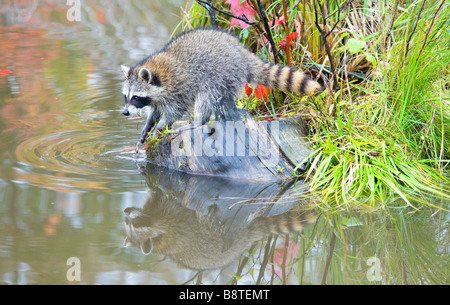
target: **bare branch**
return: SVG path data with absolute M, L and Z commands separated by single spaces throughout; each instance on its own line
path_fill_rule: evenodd
M 319 5 L 323 19 L 323 28 L 319 25 L 318 12 L 317 6 L 316 4 L 316 0 L 313 0 L 315 19 L 315 24 L 324 41 L 324 44 L 330 64 L 330 69 L 332 74 L 333 80 L 333 88 L 331 89 L 337 88 L 337 79 L 336 72 L 331 52 L 329 45 L 327 41 L 327 38 L 329 34 L 324 32 L 324 28 L 326 27 L 326 19 L 324 15 L 323 14 L 323 10 L 319 3 Z
M 399 0 L 396 0 L 396 1 L 392 18 L 387 32 L 385 37 L 383 37 L 383 47 L 386 47 L 386 42 L 388 38 L 393 27 L 394 22 L 399 2 Z
M 215 15 L 214 8 L 212 4 L 212 0 L 208 0 L 204 1 L 200 0 L 196 0 L 196 2 L 207 10 L 210 16 L 212 28 L 218 28 L 217 16 Z
M 442 7 L 445 2 L 445 0 L 442 0 L 442 1 L 439 7 L 434 15 L 431 23 L 428 29 L 423 43 L 420 49 L 419 53 L 417 57 L 417 59 L 419 58 L 427 42 L 428 37 L 434 24 L 434 23 L 439 11 L 440 11 Z
M 278 51 L 274 42 L 273 39 L 268 21 L 268 19 L 263 6 L 260 0 L 256 0 L 259 13 L 263 22 L 267 38 L 272 47 L 272 51 L 274 56 L 274 62 L 278 64 L 278 58 L 277 60 L 278 52 Z
M 250 21 L 245 15 L 239 16 L 235 15 L 223 10 L 216 7 L 212 5 L 212 1 L 210 0 L 206 1 L 202 0 L 194 0 L 210 12 L 210 10 L 214 10 L 223 14 L 239 20 L 242 21 L 251 26 L 258 26 L 258 22 L 254 21 Z
M 409 45 L 413 35 L 415 33 L 418 22 L 423 11 L 424 7 L 426 1 L 422 1 L 422 5 L 420 9 L 414 24 L 413 27 L 413 28 L 408 38 L 406 45 L 406 49 L 404 59 L 406 60 L 409 50 Z
M 283 16 L 284 20 L 283 24 L 285 31 L 287 39 L 285 54 L 286 52 L 286 62 L 289 67 L 291 65 L 290 56 L 290 51 L 289 34 L 288 21 L 286 5 L 286 1 L 284 0 L 282 1 L 283 5 Z

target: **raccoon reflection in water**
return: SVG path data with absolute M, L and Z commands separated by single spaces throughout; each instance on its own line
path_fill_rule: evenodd
M 124 210 L 126 237 L 123 245 L 139 247 L 144 254 L 154 253 L 166 255 L 183 267 L 196 270 L 207 270 L 225 267 L 239 258 L 241 254 L 256 242 L 271 235 L 299 232 L 309 224 L 315 222 L 316 216 L 311 211 L 291 210 L 297 202 L 293 201 L 290 193 L 292 185 L 282 186 L 278 184 L 248 184 L 243 188 L 242 182 L 235 182 L 230 180 L 200 176 L 191 176 L 178 172 L 169 173 L 151 166 L 152 181 L 159 181 L 150 187 L 153 195 L 146 203 L 143 208 L 129 207 Z M 180 180 L 189 182 L 180 185 Z M 246 197 L 252 199 L 241 200 Z
M 138 108 L 149 107 L 148 116 L 140 138 L 141 143 L 145 142 L 148 132 L 156 125 L 156 129 L 160 131 L 183 117 L 194 106 L 194 122 L 177 130 L 176 133 L 205 124 L 217 110 L 224 91 L 236 99 L 244 89 L 246 83 L 263 85 L 277 89 L 294 93 L 311 95 L 321 89 L 320 84 L 309 78 L 306 74 L 291 67 L 285 67 L 265 62 L 254 55 L 240 43 L 238 39 L 225 31 L 213 29 L 197 29 L 182 34 L 171 41 L 160 51 L 144 59 L 133 66 L 121 66 L 126 79 L 122 85 L 122 92 L 126 103 L 122 114 L 126 115 Z

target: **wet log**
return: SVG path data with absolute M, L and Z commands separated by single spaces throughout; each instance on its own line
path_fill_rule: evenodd
M 244 110 L 236 108 L 234 99 L 225 96 L 220 103 L 220 107 L 216 111 L 216 119 L 208 124 L 176 134 L 168 134 L 162 137 L 149 140 L 147 144 L 147 160 L 156 165 L 192 174 L 208 175 L 234 179 L 258 181 L 263 182 L 279 182 L 288 180 L 293 177 L 296 166 L 308 160 L 312 150 L 307 145 L 307 129 L 306 125 L 300 116 L 283 119 L 267 121 L 256 121 Z M 297 174 L 302 170 L 300 165 Z

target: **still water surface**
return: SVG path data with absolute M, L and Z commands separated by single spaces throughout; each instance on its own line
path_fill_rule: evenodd
M 309 203 L 302 195 L 302 186 L 247 184 L 224 180 L 189 176 L 155 167 L 145 162 L 145 157 L 133 153 L 143 121 L 125 118 L 121 113 L 122 100 L 120 89 L 122 74 L 119 64 L 131 64 L 163 46 L 178 23 L 184 1 L 83 1 L 80 21 L 69 22 L 67 18 L 68 6 L 56 1 L 9 2 L 0 4 L 0 188 L 0 284 L 178 284 L 185 283 L 224 284 L 229 283 L 252 284 L 258 283 L 289 284 L 399 284 L 414 283 L 449 284 L 448 239 L 448 214 L 426 210 L 411 214 L 403 208 L 367 214 L 353 213 L 327 215 L 305 210 Z M 147 215 L 139 220 L 147 226 L 157 227 L 165 235 L 152 243 L 152 252 L 144 256 L 145 248 L 123 247 L 132 214 L 139 213 L 140 209 Z M 70 257 L 77 257 L 81 266 L 78 279 L 66 263 Z

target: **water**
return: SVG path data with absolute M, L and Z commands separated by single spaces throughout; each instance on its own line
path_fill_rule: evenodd
M 137 156 L 134 149 L 144 122 L 124 117 L 121 113 L 122 99 L 120 91 L 122 76 L 120 64 L 131 64 L 163 46 L 177 24 L 183 1 L 82 1 L 79 21 L 68 21 L 69 5 L 46 1 L 18 4 L 0 3 L 0 87 L 0 284 L 194 284 L 258 283 L 289 284 L 403 284 L 407 283 L 448 284 L 448 214 L 425 209 L 411 215 L 405 208 L 365 214 L 351 212 L 329 215 L 308 210 L 309 199 L 302 195 L 302 186 L 253 184 L 200 177 L 190 177 L 146 164 L 142 151 Z M 153 242 L 152 252 L 145 256 L 139 247 L 123 247 L 126 234 L 124 210 L 131 207 L 150 211 L 152 216 L 145 219 L 147 224 L 166 224 L 164 238 Z M 270 231 L 286 232 L 281 225 L 289 219 L 302 220 L 304 231 L 271 235 Z M 171 247 L 163 248 L 162 240 Z

